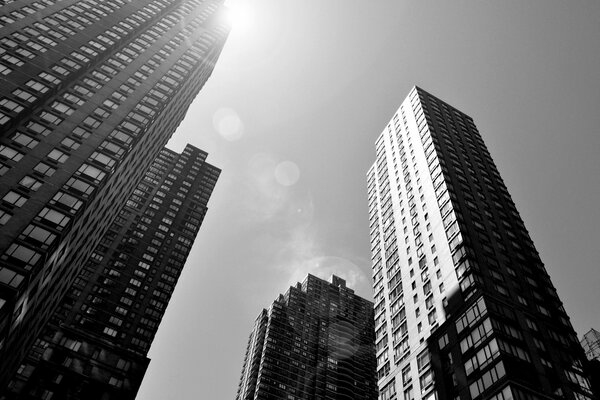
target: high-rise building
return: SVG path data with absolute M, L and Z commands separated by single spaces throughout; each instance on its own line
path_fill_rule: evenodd
M 585 352 L 587 359 L 591 360 L 595 359 L 600 361 L 600 332 L 594 329 L 590 329 L 587 333 L 582 336 L 581 344 Z
M 353 290 L 347 287 L 343 279 L 333 275 L 331 283 L 309 275 L 303 282 L 289 288 L 287 292 L 276 299 L 269 308 L 261 312 L 250 335 L 236 400 L 260 399 L 264 400 L 297 399 L 356 399 L 366 400 L 377 399 L 377 388 L 375 378 L 375 368 L 373 320 L 373 303 L 354 294 Z
M 558 398 L 586 400 L 590 398 L 589 386 L 582 370 L 583 353 L 568 317 L 509 194 L 471 117 L 415 86 L 376 141 L 376 161 L 367 173 L 375 300 L 377 375 L 381 399 L 492 399 L 496 400 Z
M 82 271 L 40 335 L 9 385 L 8 399 L 43 399 L 58 398 L 81 399 L 134 399 L 149 362 L 147 353 L 207 209 L 207 204 L 220 171 L 205 161 L 207 154 L 188 144 L 181 155 L 167 149 L 162 150 L 133 192 L 86 263 Z
M 592 390 L 596 396 L 596 398 L 600 398 L 600 332 L 594 329 L 590 329 L 582 338 L 581 343 L 587 358 L 584 363 L 584 370 L 587 372 Z
M 80 0 L 26 0 L 4 2 L 0 12 L 0 387 L 5 387 L 9 378 L 106 231 L 122 205 L 183 118 L 190 103 L 211 74 L 229 32 L 221 0 Z

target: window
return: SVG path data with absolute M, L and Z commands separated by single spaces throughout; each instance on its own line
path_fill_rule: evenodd
M 5 225 L 11 217 L 12 215 L 5 211 L 1 210 L 0 211 L 0 226 Z
M 57 125 L 61 123 L 63 119 L 52 113 L 45 111 L 40 112 L 40 117 L 42 120 L 51 124 Z
M 24 276 L 12 270 L 5 267 L 0 267 L 0 283 L 2 283 L 16 288 L 24 280 Z M 0 299 L 0 309 L 1 309 L 4 301 Z
M 16 150 L 10 147 L 8 147 L 4 145 L 0 145 L 0 157 L 2 157 L 8 160 L 13 160 L 11 161 L 17 162 L 23 158 L 23 154 Z
M 502 362 L 499 363 L 485 373 L 484 373 L 482 377 L 470 385 L 469 388 L 472 400 L 477 397 L 485 390 L 505 375 L 505 370 Z
M 140 287 L 141 286 L 141 282 L 138 280 L 132 278 L 129 283 L 136 287 Z
M 90 116 L 88 116 L 83 122 L 83 124 L 87 127 L 92 129 L 97 128 L 100 124 L 101 122 L 98 120 Z
M 75 110 L 71 107 L 61 102 L 55 101 L 50 107 L 59 113 L 67 115 L 71 115 L 74 111 Z
M 490 362 L 494 360 L 499 353 L 499 348 L 496 339 L 492 339 L 488 344 L 481 348 L 478 352 L 465 362 L 465 370 L 467 375 L 470 375 L 474 371 L 485 367 Z
M 112 337 L 116 337 L 117 333 L 118 332 L 114 329 L 107 327 L 105 327 L 103 331 L 103 333 L 107 335 Z
M 53 149 L 47 156 L 49 159 L 57 163 L 63 163 L 67 160 L 69 156 L 65 153 L 57 149 Z
M 45 207 L 37 216 L 45 223 L 60 230 L 66 226 L 70 220 L 70 217 L 58 211 Z M 66 198 L 61 200 L 66 201 Z
M 41 72 L 38 76 L 42 79 L 52 84 L 56 85 L 60 83 L 61 81 L 62 80 L 53 75 L 46 72 Z
M 19 183 L 22 186 L 33 191 L 35 191 L 44 183 L 30 176 L 24 176 Z
M 456 323 L 457 331 L 459 333 L 466 327 L 471 326 L 480 319 L 482 315 L 486 312 L 485 304 L 483 298 L 480 298 L 477 302 L 470 307 L 465 313 L 459 317 Z
M 88 138 L 91 134 L 90 132 L 83 128 L 78 126 L 74 128 L 72 134 L 76 137 L 83 140 Z
M 430 370 L 421 375 L 419 381 L 420 381 L 421 393 L 423 394 L 432 388 L 433 382 L 433 372 L 434 371 Z
M 90 160 L 92 160 L 98 163 L 107 168 L 111 168 L 115 165 L 116 161 L 113 159 L 104 154 L 98 152 L 94 152 L 90 157 Z
M 436 323 L 436 312 L 434 308 L 428 315 L 428 321 L 430 325 L 432 325 Z
M 41 256 L 39 253 L 25 246 L 18 244 L 12 244 L 7 251 L 3 257 L 5 259 L 7 258 L 14 262 L 20 266 L 27 270 L 31 270 L 34 265 L 40 260 Z
M 76 178 L 70 178 L 68 182 L 67 182 L 65 186 L 71 189 L 72 189 L 82 195 L 87 196 L 92 193 L 95 189 L 95 186 L 92 185 L 86 182 Z
M 37 99 L 37 97 L 30 93 L 26 91 L 24 91 L 20 89 L 17 89 L 12 92 L 14 96 L 20 100 L 25 101 L 23 102 L 31 103 Z
M 56 206 L 61 207 L 67 210 L 71 213 L 76 213 L 81 206 L 83 202 L 75 197 L 66 193 L 60 191 L 53 197 L 53 202 L 55 202 Z
M 43 85 L 42 83 L 32 80 L 29 81 L 24 84 L 31 89 L 33 93 L 38 93 L 42 94 L 45 93 L 49 90 L 48 86 Z
M 95 167 L 88 164 L 84 164 L 79 168 L 78 172 L 82 175 L 92 179 L 96 181 L 101 181 L 106 175 L 106 173 L 99 169 Z
M 27 200 L 27 198 L 13 191 L 9 191 L 2 199 L 2 200 L 15 207 L 21 207 Z
M 12 69 L 2 64 L 0 64 L 0 74 L 4 75 L 8 75 L 11 71 L 12 73 Z
M 404 386 L 408 385 L 411 382 L 412 378 L 411 373 L 411 369 L 410 365 L 407 365 L 402 371 L 402 381 Z
M 123 359 L 119 359 L 119 360 L 117 363 L 116 368 L 124 371 L 128 371 L 130 367 L 131 363 L 130 362 Z
M 19 132 L 17 132 L 12 138 L 13 142 L 20 145 L 31 149 L 32 148 L 36 146 L 39 142 L 39 141 L 29 136 Z
M 69 149 L 70 150 L 75 150 L 80 147 L 80 143 L 77 142 L 72 139 L 67 137 L 68 138 L 64 138 L 61 142 L 61 145 Z
M 35 171 L 41 174 L 49 177 L 53 175 L 56 170 L 56 169 L 47 164 L 43 162 L 39 162 L 34 168 L 34 172 Z
M 487 338 L 492 329 L 492 325 L 489 318 L 486 318 L 480 325 L 473 329 L 471 333 L 460 342 L 461 351 L 464 353 L 470 349 L 475 347 L 486 338 Z
M 40 124 L 39 123 L 30 121 L 31 122 L 27 123 L 26 128 L 31 132 L 39 135 L 46 136 L 51 132 L 51 130 L 45 126 Z
M 421 372 L 425 369 L 429 367 L 429 354 L 427 350 L 425 350 L 417 356 L 417 363 L 418 371 Z
M 0 100 L 0 105 L 3 109 L 17 113 L 21 112 L 24 108 L 24 107 L 17 103 L 9 99 L 5 98 L 4 98 Z
M 62 346 L 70 350 L 77 352 L 81 346 L 82 343 L 79 341 L 67 338 L 62 339 Z
M 64 99 L 78 106 L 82 105 L 85 101 L 79 97 L 71 93 L 65 93 L 63 96 Z

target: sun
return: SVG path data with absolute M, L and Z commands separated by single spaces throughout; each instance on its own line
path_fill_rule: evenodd
M 226 0 L 225 5 L 229 10 L 229 19 L 232 26 L 232 31 L 236 31 L 239 33 L 243 32 L 245 33 L 251 30 L 254 24 L 254 15 L 252 7 L 248 5 L 247 1 L 239 0 Z

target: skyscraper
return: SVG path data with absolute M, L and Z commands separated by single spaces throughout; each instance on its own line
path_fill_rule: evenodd
M 600 332 L 594 329 L 590 329 L 587 333 L 582 336 L 581 344 L 585 352 L 586 356 L 588 360 L 596 359 L 596 360 L 600 361 Z
M 280 295 L 267 310 L 261 312 L 250 335 L 236 400 L 259 399 L 263 400 L 272 399 L 355 399 L 368 400 L 377 398 L 376 382 L 374 378 L 375 366 L 373 343 L 373 303 L 354 294 L 341 278 L 333 275 L 331 284 L 310 274 L 303 282 L 291 287 L 284 295 Z
M 376 161 L 368 172 L 368 191 L 375 299 L 377 370 L 381 398 L 426 399 L 538 399 L 545 398 L 590 399 L 589 385 L 582 371 L 583 354 L 575 333 L 547 273 L 481 137 L 471 118 L 421 89 L 415 86 L 376 141 Z
M 189 105 L 210 75 L 228 34 L 221 0 L 58 1 L 46 0 L 7 2 L 0 11 L 0 207 L 0 387 L 4 387 L 8 379 L 103 236 L 120 208 L 182 119 Z
M 581 344 L 584 350 L 587 360 L 584 361 L 584 369 L 587 373 L 593 393 L 595 394 L 596 398 L 600 398 L 600 332 L 594 329 L 590 329 L 587 333 L 582 336 Z
M 31 399 L 63 398 L 98 399 L 134 399 L 149 361 L 147 353 L 207 209 L 207 204 L 220 171 L 205 161 L 206 153 L 188 145 L 181 155 L 164 148 L 133 192 L 86 263 L 82 271 L 41 334 L 9 385 L 10 398 Z

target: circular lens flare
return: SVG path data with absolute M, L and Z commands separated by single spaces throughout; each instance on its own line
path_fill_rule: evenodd
M 213 116 L 213 126 L 223 138 L 229 141 L 235 141 L 241 138 L 243 134 L 243 124 L 239 116 L 233 109 L 227 108 L 219 108 Z
M 275 178 L 278 183 L 284 186 L 291 186 L 295 184 L 298 180 L 300 176 L 300 171 L 297 165 L 290 161 L 285 161 L 280 163 L 279 163 L 275 169 Z

